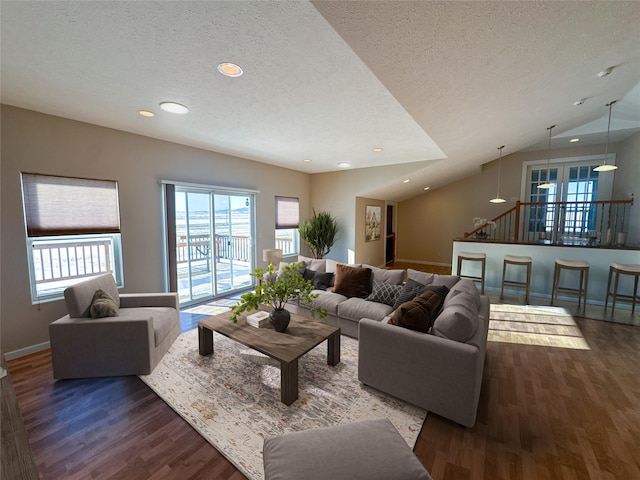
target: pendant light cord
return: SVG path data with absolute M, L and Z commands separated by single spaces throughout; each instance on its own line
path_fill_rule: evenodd
M 499 152 L 499 167 L 498 176 L 497 193 L 496 198 L 500 198 L 499 189 L 500 185 L 501 173 L 501 165 L 502 149 L 504 148 L 504 144 L 503 146 L 498 147 Z

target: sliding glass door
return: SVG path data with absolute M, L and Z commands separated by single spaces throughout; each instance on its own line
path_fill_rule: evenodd
M 253 279 L 250 275 L 254 265 L 254 235 L 253 194 L 231 194 L 198 188 L 197 189 L 176 185 L 175 196 L 176 254 L 178 289 L 181 304 L 202 302 L 220 295 L 247 288 L 253 284 Z

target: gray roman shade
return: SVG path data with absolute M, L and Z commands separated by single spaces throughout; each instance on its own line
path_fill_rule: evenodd
M 275 196 L 275 212 L 276 214 L 275 229 L 290 229 L 299 227 L 299 199 L 295 197 L 285 197 Z
M 22 182 L 23 202 L 27 237 L 92 234 L 120 233 L 118 191 L 117 181 L 76 178 L 26 173 L 22 173 Z

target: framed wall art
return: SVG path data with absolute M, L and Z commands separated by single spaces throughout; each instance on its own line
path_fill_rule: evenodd
M 365 240 L 366 242 L 378 240 L 381 238 L 381 206 L 373 206 L 367 205 L 365 215 Z

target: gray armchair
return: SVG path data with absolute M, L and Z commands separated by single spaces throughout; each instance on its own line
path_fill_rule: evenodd
M 79 283 L 67 288 L 64 293 L 68 314 L 50 324 L 49 329 L 54 379 L 149 374 L 158 363 L 180 333 L 179 301 L 177 293 L 139 294 L 119 294 L 112 274 L 105 274 Z M 119 317 L 90 318 L 89 310 L 94 293 L 100 288 L 111 295 L 119 306 Z

